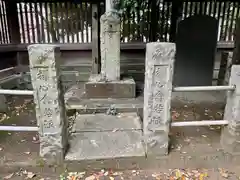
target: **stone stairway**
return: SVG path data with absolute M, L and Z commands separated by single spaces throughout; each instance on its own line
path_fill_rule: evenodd
M 69 139 L 69 148 L 65 158 L 68 161 L 75 161 L 90 160 L 134 157 L 145 156 L 145 152 L 142 140 L 142 123 L 141 118 L 142 106 L 142 98 L 138 99 L 133 98 L 127 99 L 88 99 L 84 97 L 84 87 L 81 85 L 74 85 L 65 93 L 65 100 L 68 111 L 74 109 L 79 112 L 74 121 L 72 128 L 72 133 Z M 116 114 L 111 115 L 110 111 L 111 107 Z
M 70 138 L 70 146 L 65 159 L 71 161 L 90 160 L 118 158 L 128 157 L 145 156 L 144 147 L 142 143 L 142 130 L 140 117 L 135 113 L 121 113 L 115 116 L 100 113 L 98 114 L 81 114 L 76 117 L 75 125 L 74 123 L 73 128 L 73 132 Z

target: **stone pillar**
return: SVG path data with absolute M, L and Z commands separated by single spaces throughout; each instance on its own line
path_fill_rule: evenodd
M 233 52 L 227 52 L 227 62 L 226 71 L 224 77 L 224 85 L 228 85 L 229 83 L 230 76 L 232 64 Z
M 232 65 L 230 79 L 229 85 L 233 85 L 236 87 L 235 91 L 229 91 L 227 95 L 227 102 L 226 104 L 224 116 L 224 120 L 228 120 L 229 122 L 228 126 L 224 127 L 222 131 L 221 138 L 221 144 L 224 150 L 227 152 L 234 154 L 240 154 L 240 65 Z
M 59 63 L 60 65 L 60 48 L 53 45 L 45 44 L 37 44 L 28 46 L 28 50 L 30 66 L 31 79 L 33 87 L 34 93 L 34 99 L 36 107 L 36 115 L 38 123 L 39 128 L 40 148 L 40 156 L 44 158 L 48 162 L 56 162 L 60 163 L 64 158 L 65 153 L 67 145 L 68 136 L 67 129 L 67 121 L 63 93 L 60 80 Z
M 108 81 L 113 81 L 120 80 L 120 19 L 119 15 L 115 12 L 107 12 L 101 16 L 101 38 L 101 74 L 104 79 Z
M 169 140 L 168 136 L 170 123 L 171 119 L 171 114 L 170 110 L 171 106 L 172 82 L 173 74 L 173 69 L 175 56 L 175 52 L 176 52 L 174 43 L 157 43 L 148 43 L 146 47 L 145 75 L 144 101 L 144 118 L 143 122 L 144 128 L 144 136 L 146 148 L 147 155 L 163 155 L 168 154 L 168 148 Z

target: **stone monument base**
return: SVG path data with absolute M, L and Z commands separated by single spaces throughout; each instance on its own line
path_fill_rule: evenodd
M 136 94 L 136 84 L 133 78 L 125 78 L 121 80 L 117 81 L 105 81 L 101 79 L 101 75 L 92 75 L 89 79 L 89 80 L 85 85 L 85 97 L 88 98 L 135 98 Z

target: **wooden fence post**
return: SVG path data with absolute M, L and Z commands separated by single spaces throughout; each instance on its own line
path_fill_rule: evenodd
M 234 45 L 235 43 L 233 54 L 233 62 L 231 63 L 236 64 L 240 64 L 240 18 L 238 18 L 236 24 L 235 34 L 234 39 Z
M 13 1 L 7 0 L 9 1 L 5 1 L 6 8 L 6 12 L 8 28 L 9 31 L 10 41 L 13 44 L 19 44 L 21 42 L 20 33 L 20 29 L 18 20 L 17 3 L 14 1 Z
M 92 74 L 98 74 L 100 71 L 100 3 L 93 3 L 92 6 Z

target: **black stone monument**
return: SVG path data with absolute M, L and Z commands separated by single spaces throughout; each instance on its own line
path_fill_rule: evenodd
M 218 26 L 218 22 L 215 18 L 205 15 L 194 15 L 179 22 L 178 27 L 176 39 L 176 58 L 174 70 L 174 75 L 173 86 L 207 86 L 212 85 L 212 80 L 216 50 L 217 42 Z

